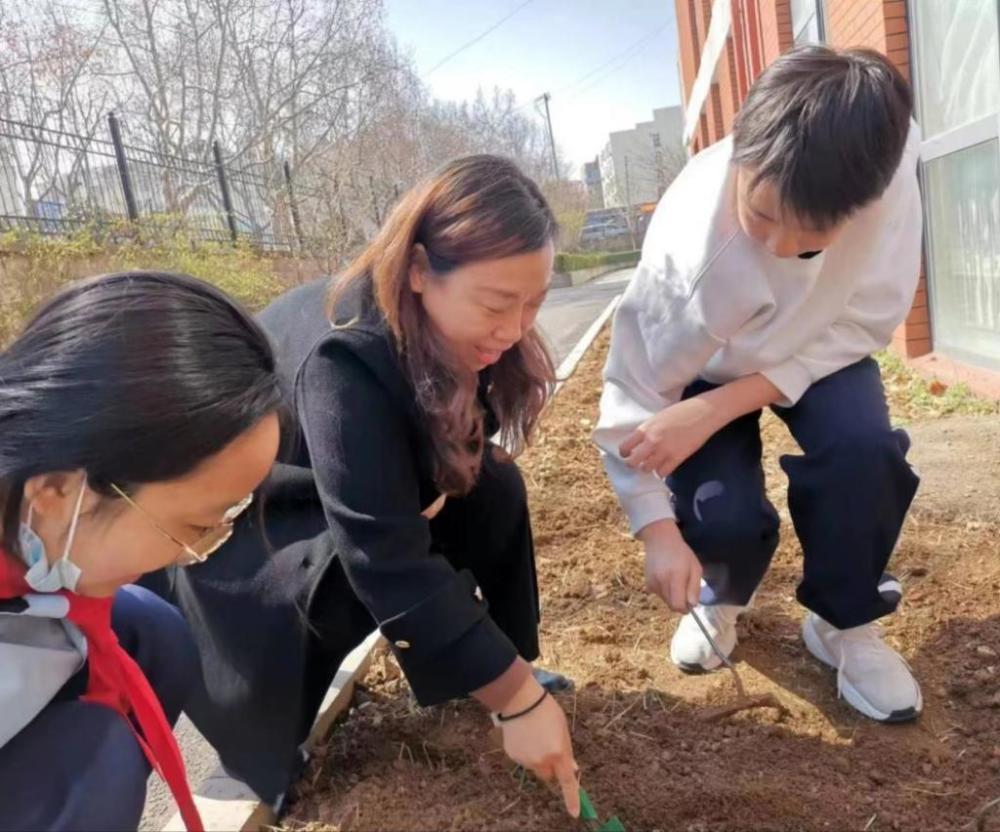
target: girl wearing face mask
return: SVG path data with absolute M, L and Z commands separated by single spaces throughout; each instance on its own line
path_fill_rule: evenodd
M 189 702 L 188 712 L 230 769 L 268 800 L 279 797 L 302 764 L 298 750 L 341 659 L 372 630 L 380 627 L 421 705 L 472 696 L 497 717 L 509 757 L 562 788 L 568 811 L 578 814 L 577 772 L 564 713 L 548 690 L 568 687 L 566 678 L 531 668 L 538 653 L 538 602 L 531 531 L 523 481 L 505 448 L 516 455 L 530 438 L 553 382 L 554 369 L 533 323 L 552 276 L 556 222 L 538 187 L 511 163 L 488 155 L 455 160 L 404 196 L 373 242 L 341 278 L 300 287 L 277 301 L 260 319 L 275 343 L 281 373 L 296 403 L 300 432 L 299 450 L 278 468 L 268 493 L 267 535 L 276 550 L 270 559 L 247 522 L 217 559 L 177 578 L 174 596 L 195 626 L 205 661 L 206 691 Z
M 269 343 L 257 325 L 220 292 L 196 279 L 176 275 L 136 272 L 103 277 L 71 287 L 46 304 L 0 358 L 0 784 L 0 829 L 137 829 L 151 765 L 168 781 L 189 829 L 201 828 L 171 729 L 197 676 L 197 653 L 188 630 L 177 610 L 133 583 L 140 575 L 173 564 L 202 563 L 229 537 L 233 524 L 272 465 L 278 449 L 280 391 Z

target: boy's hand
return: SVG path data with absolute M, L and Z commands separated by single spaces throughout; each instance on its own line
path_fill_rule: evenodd
M 628 437 L 619 448 L 620 455 L 630 467 L 653 473 L 660 477 L 667 477 L 700 448 L 721 426 L 718 422 L 719 413 L 712 399 L 701 396 L 696 396 L 670 406 L 652 416 Z
M 654 415 L 629 436 L 618 449 L 628 466 L 664 477 L 669 475 L 698 450 L 713 435 L 735 419 L 781 400 L 783 394 L 766 377 L 759 373 L 744 377 L 670 406 Z
M 640 531 L 638 536 L 645 546 L 646 554 L 645 558 L 646 590 L 662 598 L 673 611 L 684 613 L 699 603 L 702 568 L 696 555 L 683 539 L 674 520 L 661 520 L 650 524 Z

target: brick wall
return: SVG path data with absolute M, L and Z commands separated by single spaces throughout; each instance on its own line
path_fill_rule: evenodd
M 908 35 L 905 0 L 826 0 L 826 40 L 832 45 L 840 47 L 865 46 L 886 54 L 906 77 L 910 79 L 910 47 Z M 896 351 L 908 358 L 918 357 L 931 351 L 932 347 L 926 278 L 922 272 L 913 307 L 905 322 L 894 335 L 893 346 Z
M 732 129 L 735 116 L 741 103 L 738 58 L 734 35 L 730 34 L 718 63 L 709 92 L 702 111 L 700 129 L 695 132 L 691 150 L 696 153 L 726 136 Z M 686 95 L 690 93 L 699 69 L 701 52 L 706 38 L 711 19 L 712 0 L 675 0 L 678 27 L 681 75 Z
M 892 345 L 894 350 L 901 355 L 908 358 L 914 358 L 925 355 L 931 352 L 933 348 L 927 291 L 926 277 L 923 267 L 913 305 L 907 318 L 894 334 Z
M 831 44 L 838 46 L 864 46 L 875 49 L 889 56 L 909 79 L 909 43 L 908 39 L 905 0 L 826 0 L 826 17 L 827 39 Z
M 790 0 L 749 0 L 749 2 L 756 2 L 759 9 L 761 30 L 764 50 L 763 59 L 765 66 L 774 61 L 778 56 L 792 47 L 793 41 L 791 18 Z
M 736 0 L 737 4 L 752 4 L 759 32 L 744 31 L 744 16 L 733 14 L 733 28 L 715 72 L 714 81 L 702 111 L 691 149 L 696 153 L 730 133 L 740 102 L 738 55 L 749 54 L 752 40 L 760 45 L 765 66 L 793 46 L 790 0 Z M 839 47 L 865 46 L 887 54 L 906 77 L 910 78 L 910 57 L 905 0 L 825 0 L 826 37 L 829 44 Z M 711 15 L 712 0 L 675 0 L 680 46 L 680 63 L 684 88 L 689 94 L 694 82 Z M 926 280 L 922 273 L 913 307 L 907 319 L 894 335 L 893 348 L 909 359 L 929 353 L 932 348 Z

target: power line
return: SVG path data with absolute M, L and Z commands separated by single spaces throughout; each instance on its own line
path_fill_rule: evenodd
M 525 0 L 505 16 L 475 37 L 462 45 L 442 59 L 427 71 L 426 75 L 429 75 L 454 58 L 486 37 L 514 16 L 524 8 L 535 0 Z
M 570 83 L 557 90 L 552 97 L 558 96 L 589 80 L 606 68 L 625 58 L 620 64 L 590 85 L 574 94 L 572 98 L 600 83 L 603 79 L 626 64 L 633 58 L 651 41 L 669 27 L 669 22 L 664 24 L 640 38 L 610 58 Z M 525 109 L 533 105 L 538 99 L 534 99 L 519 106 L 515 111 Z
M 629 60 L 637 54 L 639 49 L 644 46 L 667 28 L 669 24 L 665 23 L 656 29 L 646 34 L 614 56 L 579 78 L 557 91 L 556 95 L 562 94 L 588 80 L 612 64 L 624 57 Z
M 634 58 L 639 56 L 652 42 L 654 38 L 650 37 L 646 41 L 636 48 L 616 65 L 609 68 L 603 73 L 572 93 L 570 99 L 576 99 L 603 83 L 609 77 L 627 66 Z

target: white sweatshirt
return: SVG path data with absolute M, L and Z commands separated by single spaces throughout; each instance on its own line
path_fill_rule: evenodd
M 732 139 L 723 140 L 693 158 L 661 199 L 648 230 L 639 265 L 616 312 L 595 440 L 601 449 L 607 472 L 635 533 L 656 520 L 674 518 L 671 495 L 660 477 L 628 468 L 617 450 L 624 439 L 655 413 L 680 400 L 684 388 L 699 377 L 717 385 L 760 372 L 783 393 L 782 406 L 794 405 L 811 384 L 885 347 L 911 307 L 919 275 L 921 251 L 922 215 L 916 170 L 920 141 L 919 128 L 913 123 L 900 166 L 883 196 L 851 217 L 833 245 L 812 259 L 777 258 L 742 232 L 735 211 L 735 166 L 731 165 Z

